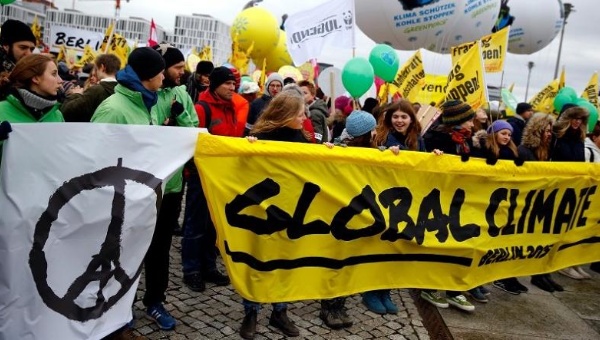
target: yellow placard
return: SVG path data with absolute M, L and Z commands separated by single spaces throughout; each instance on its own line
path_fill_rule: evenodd
M 598 80 L 598 74 L 594 73 L 590 79 L 581 96 L 582 98 L 586 99 L 593 105 L 598 108 L 600 108 L 598 96 L 599 91 Z
M 445 96 L 446 86 L 448 78 L 446 75 L 438 75 L 426 74 L 424 78 L 420 80 L 419 87 L 419 91 L 417 97 L 413 102 L 417 102 L 423 104 L 439 103 L 443 100 Z
M 454 64 L 448 76 L 445 100 L 459 100 L 468 103 L 474 110 L 478 108 L 488 101 L 487 94 L 487 89 L 484 70 L 481 53 L 481 45 L 479 41 L 457 60 Z
M 486 73 L 498 73 L 503 71 L 504 67 L 504 61 L 506 58 L 506 52 L 508 48 L 509 27 L 508 27 L 489 35 L 484 36 L 480 39 L 482 48 L 481 51 Z M 475 46 L 477 41 L 473 41 L 457 46 L 451 48 L 452 61 L 455 65 L 461 56 L 469 51 L 471 47 Z
M 403 97 L 413 102 L 415 102 L 418 96 L 419 90 L 419 82 L 425 77 L 425 73 L 420 50 L 417 50 L 413 56 L 407 60 L 399 70 L 392 84 L 398 88 L 397 92 Z
M 550 272 L 569 266 L 600 260 L 600 218 L 598 185 L 600 176 L 600 166 L 588 163 L 571 163 L 531 162 L 518 167 L 511 161 L 500 161 L 492 167 L 480 158 L 463 162 L 456 156 L 403 151 L 399 155 L 368 148 L 336 147 L 329 149 L 321 145 L 264 141 L 250 142 L 244 139 L 201 134 L 198 140 L 195 158 L 213 221 L 218 232 L 217 243 L 233 285 L 241 297 L 258 302 L 282 302 L 343 296 L 365 291 L 406 287 L 463 290 L 502 278 Z
M 560 83 L 560 79 L 555 79 L 543 88 L 531 99 L 529 103 L 533 106 L 534 111 L 538 112 L 553 113 L 554 111 L 553 103 L 556 96 L 560 88 L 559 85 Z

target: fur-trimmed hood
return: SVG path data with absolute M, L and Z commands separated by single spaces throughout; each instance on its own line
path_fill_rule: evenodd
M 480 149 L 485 149 L 486 145 L 486 141 L 488 134 L 485 130 L 479 130 L 472 136 L 473 147 Z
M 555 118 L 550 114 L 539 112 L 533 115 L 529 120 L 524 129 L 521 141 L 521 145 L 533 149 L 535 149 L 540 146 L 541 142 L 541 137 L 545 128 L 549 124 L 554 127 L 555 122 Z
M 585 109 L 581 107 L 571 107 L 560 114 L 556 123 L 554 127 L 554 131 L 556 131 L 564 129 L 570 124 L 570 120 L 576 118 L 582 118 L 582 128 L 586 130 L 589 114 L 589 112 Z

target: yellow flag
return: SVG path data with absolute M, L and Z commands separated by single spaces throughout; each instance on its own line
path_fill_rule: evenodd
M 237 34 L 233 39 L 232 44 L 232 50 L 231 55 L 228 61 L 242 74 L 246 74 L 250 60 L 250 55 L 254 47 L 254 42 L 252 42 L 250 46 L 246 51 L 242 50 L 238 42 Z
M 566 81 L 565 67 L 563 66 L 560 76 L 559 80 L 558 87 L 559 90 L 565 87 Z
M 96 52 L 92 49 L 90 45 L 86 45 L 84 48 L 84 51 L 82 56 L 79 60 L 75 65 L 77 67 L 82 67 L 89 63 L 93 63 L 95 60 L 96 56 Z
M 101 53 L 107 53 L 108 51 L 108 43 L 111 38 L 113 30 L 113 23 L 111 20 L 111 22 L 107 28 L 104 35 L 103 41 L 99 49 Z
M 555 79 L 540 90 L 529 102 L 533 107 L 534 111 L 538 112 L 553 113 L 554 111 L 554 100 L 559 90 L 559 79 Z
M 509 27 L 508 27 L 489 35 L 484 36 L 480 39 L 481 43 L 482 55 L 486 72 L 491 73 L 498 73 L 503 71 L 504 65 L 504 61 L 506 57 L 506 52 L 508 47 Z M 475 47 L 477 41 L 474 41 L 459 45 L 451 48 L 452 59 L 452 63 L 455 64 L 461 56 L 468 52 L 474 45 Z
M 200 60 L 205 61 L 212 61 L 212 50 L 210 46 L 207 45 L 202 48 L 202 49 L 198 54 Z
M 487 96 L 487 89 L 485 79 L 484 69 L 482 61 L 481 44 L 478 42 L 464 54 L 454 63 L 451 71 L 448 77 L 445 100 L 459 100 L 469 104 L 474 110 L 478 108 L 488 101 Z
M 127 60 L 129 52 L 129 47 L 127 41 L 124 37 L 117 33 L 113 33 L 113 35 L 108 53 L 114 54 L 120 59 L 123 69 L 127 63 Z
M 77 51 L 73 49 L 67 48 L 65 50 L 65 61 L 69 69 L 76 67 L 77 59 L 78 61 Z
M 413 102 L 416 100 L 419 92 L 419 82 L 425 77 L 425 73 L 420 50 L 417 50 L 413 55 L 413 56 L 406 61 L 399 70 L 392 84 L 398 88 L 397 92 L 403 97 Z M 390 91 L 391 94 L 395 93 Z
M 445 90 L 448 78 L 446 75 L 434 75 L 426 74 L 424 78 L 420 80 L 419 85 L 419 90 L 415 99 L 410 101 L 417 102 L 423 104 L 429 104 L 433 103 L 436 104 L 444 100 L 445 94 Z
M 41 26 L 39 24 L 37 15 L 35 15 L 34 19 L 31 25 L 31 30 L 36 39 L 36 46 L 39 46 L 41 42 L 42 38 Z
M 510 86 L 509 85 L 508 91 L 512 93 L 515 85 L 514 81 Z
M 598 75 L 596 71 L 592 76 L 590 80 L 584 90 L 581 96 L 582 98 L 586 99 L 593 105 L 598 108 L 600 108 L 598 95 L 599 91 L 598 80 Z
M 65 45 L 63 44 L 64 45 L 60 45 L 59 52 L 56 58 L 56 62 L 58 62 L 66 59 L 66 54 Z

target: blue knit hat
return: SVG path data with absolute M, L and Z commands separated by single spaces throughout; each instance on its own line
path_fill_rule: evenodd
M 513 131 L 513 127 L 507 122 L 503 120 L 496 120 L 488 127 L 487 132 L 489 134 L 498 132 L 502 130 L 507 129 L 512 133 Z
M 359 137 L 367 133 L 372 131 L 376 126 L 376 121 L 373 115 L 364 111 L 359 110 L 355 110 L 346 118 L 346 131 L 351 137 L 355 138 Z

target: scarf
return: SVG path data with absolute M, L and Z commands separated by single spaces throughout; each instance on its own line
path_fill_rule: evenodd
M 25 89 L 17 89 L 17 93 L 25 107 L 29 110 L 36 119 L 39 120 L 45 111 L 54 106 L 58 101 L 54 98 L 45 98 L 35 93 Z
M 471 130 L 458 126 L 452 127 L 451 135 L 452 141 L 456 144 L 457 150 L 457 154 L 460 155 L 464 154 L 466 155 L 470 154 L 470 148 L 467 141 L 471 138 L 472 132 Z
M 118 83 L 133 91 L 140 92 L 145 106 L 149 113 L 153 106 L 157 104 L 158 98 L 158 93 L 150 91 L 143 86 L 138 76 L 129 64 L 122 70 L 118 71 L 116 76 Z

